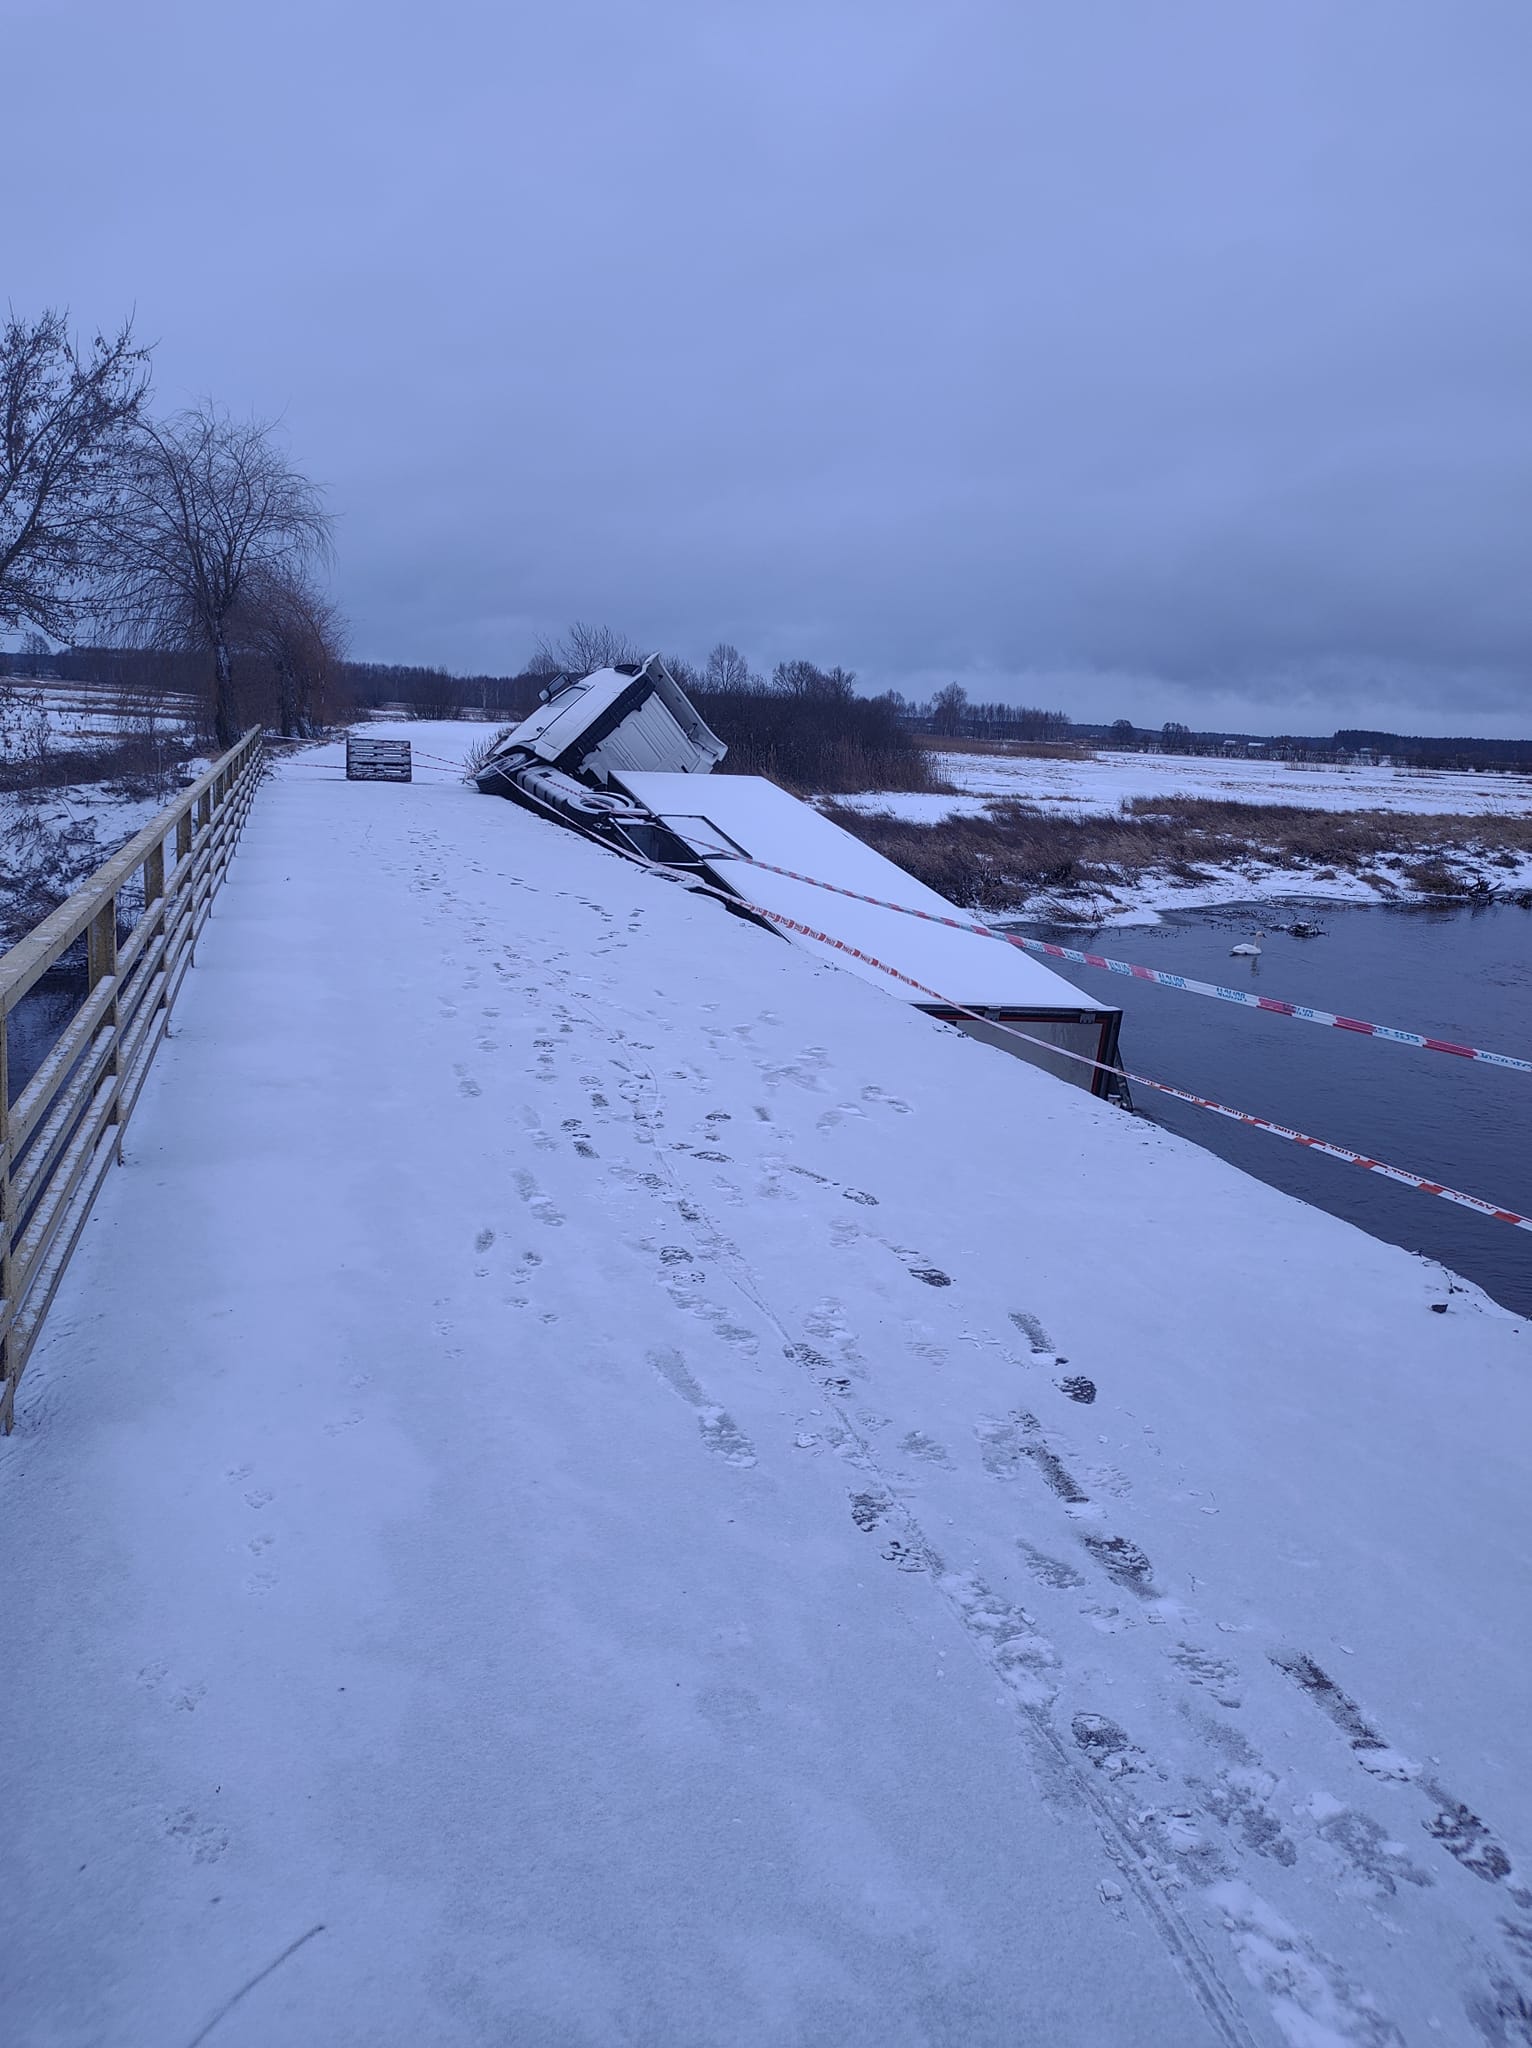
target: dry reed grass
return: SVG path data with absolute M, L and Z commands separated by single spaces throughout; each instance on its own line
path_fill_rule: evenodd
M 1153 872 L 1192 885 L 1212 879 L 1208 871 L 1256 864 L 1364 876 L 1386 889 L 1395 886 L 1432 896 L 1463 897 L 1483 890 L 1449 865 L 1453 860 L 1508 869 L 1532 853 L 1532 818 L 1402 815 L 1376 811 L 1334 812 L 1193 798 L 1134 799 L 1116 816 L 1055 816 L 1015 801 L 993 803 L 983 816 L 955 815 L 937 824 L 918 824 L 883 814 L 831 808 L 827 815 L 951 900 L 988 909 L 1011 907 L 1044 890 L 1054 895 L 1085 894 L 1132 884 Z M 1375 873 L 1378 862 L 1411 861 L 1388 876 Z

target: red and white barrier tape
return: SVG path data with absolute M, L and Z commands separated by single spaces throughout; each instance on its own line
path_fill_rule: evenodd
M 863 950 L 782 914 L 754 904 L 748 907 L 774 922 L 843 952 L 895 978 L 957 1013 L 1062 1058 L 1108 1073 L 1118 1074 L 1129 1082 L 1277 1136 L 1299 1146 L 1360 1167 L 1397 1182 L 1531 1232 L 1532 1218 L 1343 1147 L 1163 1082 L 1057 1046 L 952 1001 Z
M 1532 1074 L 1532 1061 L 1370 1022 L 1149 968 L 995 929 L 973 921 L 944 916 L 858 892 L 726 849 L 720 849 L 703 857 L 749 865 L 863 903 L 1002 942 L 1029 953 L 1091 967 L 1267 1012 Z
M 1009 1025 L 1002 1024 L 947 997 L 873 955 L 827 933 L 702 881 L 697 875 L 657 862 L 598 838 L 593 842 L 648 872 L 680 884 L 693 893 L 704 894 L 737 909 L 741 908 L 871 966 L 953 1012 L 1056 1056 L 1101 1072 L 1117 1075 L 1132 1083 L 1257 1129 L 1338 1160 L 1358 1166 L 1409 1187 L 1431 1194 L 1488 1217 L 1532 1232 L 1532 1218 L 1351 1150 L 1143 1075 L 1052 1044 Z M 559 823 L 567 823 L 530 791 L 520 790 Z M 1007 937 L 975 926 L 984 936 Z M 855 892 L 834 890 L 849 896 Z M 791 871 L 774 869 L 786 876 Z M 869 897 L 856 899 L 877 902 Z

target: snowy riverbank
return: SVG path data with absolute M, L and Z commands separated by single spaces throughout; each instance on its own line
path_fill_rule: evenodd
M 163 809 L 175 790 L 204 770 L 208 760 L 193 755 L 189 709 L 180 700 L 148 703 L 114 691 L 45 680 L 0 678 L 0 951 L 20 938 Z
M 1532 777 L 1370 767 L 1288 766 L 1280 762 L 1101 752 L 1087 761 L 939 752 L 935 762 L 955 794 L 879 792 L 821 800 L 895 859 L 947 894 L 963 895 L 964 860 L 952 848 L 966 836 L 976 861 L 1004 873 L 1011 856 L 1017 880 L 989 891 L 985 907 L 1011 915 L 1097 926 L 1156 921 L 1161 912 L 1231 903 L 1310 901 L 1357 904 L 1419 901 L 1430 896 L 1516 898 L 1532 890 Z M 1359 823 L 1351 844 L 1333 827 L 1349 814 Z
M 1532 1840 L 1532 1682 L 1515 1625 L 1528 1542 L 1529 1328 L 1419 1260 L 1253 1182 L 1216 1158 L 929 1020 L 697 898 L 438 771 L 407 787 L 344 784 L 334 748 L 284 762 L 260 795 L 156 1070 L 0 1446 L 1 1627 L 15 1712 L 4 1758 L 5 2006 L 16 2039 L 161 2048 L 217 2023 L 230 2048 L 552 2042 L 872 2048 L 1261 2048 L 1514 2040 L 1532 1901 L 1518 1847 Z
M 1388 872 L 1417 866 L 1430 856 L 1421 848 L 1407 848 L 1384 862 L 1370 877 L 1316 867 L 1265 862 L 1254 858 L 1240 864 L 1199 866 L 1199 879 L 1192 881 L 1162 869 L 1100 886 L 1059 891 L 1045 887 L 1026 894 L 1008 914 L 1021 921 L 1057 923 L 1099 929 L 1157 924 L 1166 913 L 1234 905 L 1271 906 L 1270 922 L 1293 917 L 1299 905 L 1393 905 L 1434 900 Z M 1525 898 L 1532 890 L 1532 856 L 1523 856 L 1511 868 L 1470 856 L 1449 870 L 1464 892 L 1475 892 L 1484 900 Z

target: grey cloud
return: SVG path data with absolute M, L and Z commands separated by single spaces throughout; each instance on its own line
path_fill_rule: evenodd
M 1044 7 L 881 0 L 774 4 L 359 5 L 140 5 L 14 10 L 9 140 L 35 178 L 5 227 L 5 289 L 19 309 L 67 299 L 88 320 L 137 304 L 167 403 L 201 392 L 277 412 L 341 516 L 338 593 L 369 655 L 507 667 L 571 615 L 609 617 L 646 642 L 697 652 L 723 634 L 764 664 L 801 651 L 911 690 L 956 674 L 974 690 L 1052 696 L 1082 715 L 1178 716 L 1276 727 L 1359 718 L 1441 729 L 1525 730 L 1532 594 L 1523 559 L 1532 505 L 1532 126 L 1524 117 L 1532 22 L 1519 0 L 1430 10 L 1374 0 Z

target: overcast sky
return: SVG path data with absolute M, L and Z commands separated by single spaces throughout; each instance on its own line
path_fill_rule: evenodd
M 0 0 L 7 200 L 0 218 L 0 291 L 21 314 L 67 303 L 83 325 L 137 311 L 164 410 L 201 395 L 283 419 L 294 457 L 324 484 L 339 522 L 336 589 L 362 656 L 517 669 L 537 634 L 583 616 L 696 659 L 727 637 L 761 667 L 800 654 L 916 695 L 956 676 L 975 694 L 1061 704 L 1077 716 L 1313 730 L 1361 720 L 1420 730 L 1532 734 L 1532 12 L 1524 0 L 599 0 L 80 0 Z

